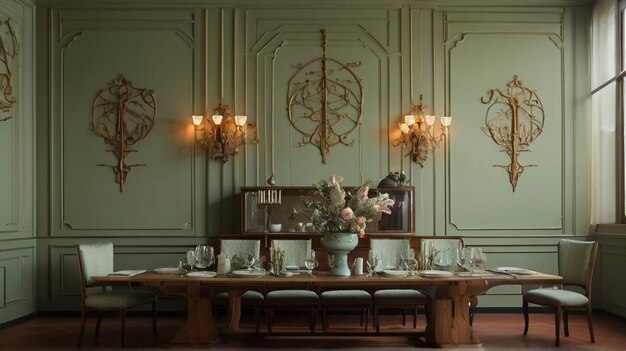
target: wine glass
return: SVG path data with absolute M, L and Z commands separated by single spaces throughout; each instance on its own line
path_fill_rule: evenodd
M 471 249 L 472 263 L 473 271 L 478 272 L 483 271 L 486 265 L 486 257 L 482 249 L 481 248 L 473 247 Z
M 367 277 L 368 276 L 369 277 L 373 276 L 374 268 L 376 266 L 377 258 L 376 252 L 373 250 L 369 250 L 368 253 L 367 261 L 366 261 L 368 273 Z
M 195 261 L 195 266 L 202 269 L 210 267 L 214 262 L 215 258 L 214 255 L 214 251 L 212 246 L 203 244 L 199 244 L 196 248 L 194 253 Z
M 244 267 L 246 267 L 248 271 L 252 271 L 254 266 L 258 260 L 254 255 L 247 253 L 244 257 Z
M 306 269 L 307 268 L 308 272 L 308 276 L 313 277 L 314 277 L 313 272 L 313 270 L 317 267 L 319 263 L 316 258 L 314 250 L 310 250 L 304 261 L 304 265 Z
M 378 274 L 379 279 L 381 279 L 384 272 L 383 262 L 382 258 L 376 258 L 376 263 L 374 267 L 374 272 L 377 276 Z

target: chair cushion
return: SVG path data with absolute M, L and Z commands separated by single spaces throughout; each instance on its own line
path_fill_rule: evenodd
M 548 306 L 566 306 L 564 307 L 582 306 L 588 304 L 588 298 L 582 294 L 568 290 L 544 288 L 546 289 L 536 289 L 526 292 L 522 297 L 529 302 L 536 304 Z
M 94 309 L 111 310 L 129 308 L 149 303 L 155 298 L 154 294 L 148 292 L 125 290 L 112 290 L 110 291 L 104 291 L 86 296 L 85 299 L 85 306 Z
M 249 290 L 242 294 L 241 298 L 241 302 L 242 306 L 257 306 L 263 304 L 264 296 L 260 292 Z M 229 296 L 228 292 L 223 292 L 217 294 L 213 296 L 213 303 L 217 305 L 223 306 L 228 304 Z
M 423 293 L 419 291 L 412 289 L 382 289 L 384 290 L 379 290 L 374 293 L 374 303 L 377 305 L 409 306 L 424 305 L 427 301 L 427 296 Z
M 317 305 L 319 302 L 319 296 L 315 292 L 308 290 L 276 290 L 268 293 L 265 297 L 266 305 L 271 306 L 304 306 Z
M 362 290 L 331 290 L 329 291 L 325 291 L 320 294 L 320 301 L 322 305 L 331 305 L 352 306 L 359 305 L 368 306 L 371 304 L 372 298 L 370 294 L 366 291 Z

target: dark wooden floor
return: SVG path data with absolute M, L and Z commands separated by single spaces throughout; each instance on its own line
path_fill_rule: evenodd
M 229 336 L 207 348 L 220 349 L 348 349 L 375 348 L 392 350 L 424 347 L 422 339 L 403 335 L 377 336 L 373 335 L 347 336 L 255 336 L 251 335 L 254 325 L 252 316 L 243 316 L 242 329 L 246 334 Z M 475 318 L 475 329 L 486 349 L 560 349 L 554 347 L 554 322 L 552 314 L 532 314 L 529 335 L 523 336 L 523 318 L 521 314 L 478 313 Z M 0 329 L 0 350 L 22 349 L 29 350 L 74 349 L 79 323 L 79 317 L 56 317 L 37 317 Z M 586 321 L 583 315 L 571 315 L 570 320 L 570 337 L 562 337 L 561 350 L 626 350 L 626 323 L 622 320 L 606 315 L 596 315 L 594 320 L 596 343 L 590 344 Z M 160 317 L 158 324 L 159 337 L 152 337 L 149 317 L 133 316 L 127 320 L 127 348 L 180 348 L 167 343 L 173 331 L 184 323 L 182 317 Z M 120 349 L 120 336 L 119 317 L 112 315 L 104 319 L 99 342 L 94 337 L 95 318 L 89 318 L 82 349 Z M 295 315 L 277 316 L 275 332 L 306 332 L 306 319 Z M 358 331 L 358 317 L 353 315 L 335 315 L 331 317 L 331 331 L 337 333 Z M 400 316 L 387 315 L 382 317 L 387 332 L 410 331 L 409 327 L 402 327 Z M 418 329 L 424 329 L 424 316 L 418 316 Z

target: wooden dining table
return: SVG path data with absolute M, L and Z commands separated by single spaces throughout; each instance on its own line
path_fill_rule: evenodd
M 194 345 L 210 343 L 219 339 L 220 333 L 237 334 L 241 315 L 241 296 L 246 290 L 268 291 L 298 287 L 319 291 L 330 289 L 363 289 L 371 291 L 393 288 L 410 288 L 422 291 L 431 298 L 430 315 L 424 333 L 427 345 L 439 347 L 482 346 L 480 339 L 470 324 L 470 297 L 483 293 L 494 286 L 516 284 L 551 285 L 560 284 L 563 279 L 559 276 L 535 272 L 525 275 L 504 274 L 488 272 L 456 274 L 445 277 L 424 277 L 419 275 L 405 276 L 350 276 L 346 277 L 332 276 L 324 272 L 316 272 L 315 276 L 311 277 L 304 273 L 288 277 L 266 275 L 259 277 L 220 275 L 213 277 L 189 277 L 183 274 L 164 274 L 152 272 L 148 272 L 133 276 L 102 276 L 92 278 L 97 283 L 137 283 L 158 288 L 165 293 L 184 297 L 187 302 L 187 321 L 175 334 L 171 342 Z M 212 313 L 212 296 L 221 291 L 229 291 L 228 320 L 226 329 L 220 331 Z

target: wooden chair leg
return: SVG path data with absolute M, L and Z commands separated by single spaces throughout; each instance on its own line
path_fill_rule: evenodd
M 417 307 L 414 307 L 413 312 L 413 329 L 416 329 L 417 323 L 417 316 L 418 310 L 417 312 Z
M 363 326 L 364 320 L 364 312 L 365 308 L 361 307 L 360 310 L 360 326 Z
M 589 303 L 586 308 L 587 312 L 588 328 L 589 328 L 590 338 L 592 343 L 595 343 L 592 320 L 593 314 L 592 307 Z
M 369 307 L 366 307 L 363 312 L 362 315 L 362 319 L 365 318 L 365 332 L 369 331 L 368 330 L 369 318 Z
M 314 333 L 317 316 L 317 309 L 311 308 L 309 308 L 310 328 L 311 333 Z
M 267 325 L 268 333 L 272 333 L 273 315 L 273 309 L 271 308 L 266 308 L 266 321 Z
M 97 339 L 99 336 L 100 329 L 101 325 L 102 317 L 102 311 L 98 311 L 96 326 L 95 331 L 95 335 Z
M 561 307 L 557 305 L 555 315 L 555 332 L 556 340 L 555 345 L 558 346 L 560 345 L 560 325 L 562 317 L 563 311 Z
M 528 300 L 527 302 L 524 298 L 523 303 L 523 312 L 525 324 L 524 331 L 523 335 L 527 335 L 529 322 L 529 318 L 528 313 L 529 313 L 528 308 Z
M 328 320 L 327 310 L 325 307 L 321 307 L 320 313 L 321 317 L 321 321 L 323 330 L 323 332 L 327 332 L 327 329 L 329 325 Z
M 563 310 L 563 319 L 564 333 L 565 337 L 569 337 L 568 317 L 568 311 L 564 309 Z
M 125 340 L 125 331 L 126 313 L 126 309 L 122 309 L 120 312 L 121 322 L 121 343 L 122 347 L 126 347 Z
M 80 347 L 82 343 L 82 339 L 83 339 L 86 321 L 86 312 L 84 307 L 82 307 L 81 310 L 81 323 L 80 327 L 79 332 L 77 343 L 77 347 Z
M 373 313 L 374 325 L 376 333 L 379 333 L 380 331 L 379 311 L 378 307 L 375 306 L 373 309 Z
M 255 313 L 256 327 L 256 333 L 259 333 L 260 331 L 260 326 L 261 312 L 261 308 L 259 307 L 255 307 L 254 309 Z
M 406 324 L 406 311 L 403 307 L 402 309 L 402 325 L 405 326 Z
M 152 323 L 153 334 L 156 338 L 157 334 L 157 316 L 158 306 L 156 298 L 152 301 L 153 316 Z

